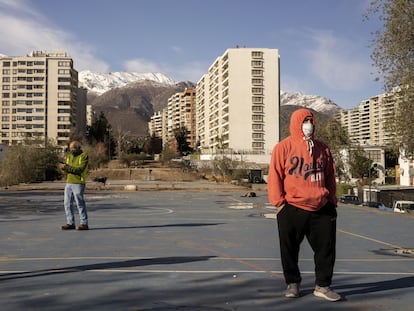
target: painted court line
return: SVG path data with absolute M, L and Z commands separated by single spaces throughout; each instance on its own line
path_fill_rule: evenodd
M 70 269 L 70 272 L 87 272 L 110 273 L 166 273 L 189 274 L 233 274 L 237 273 L 256 274 L 283 274 L 283 271 L 277 270 L 269 270 L 267 271 L 261 270 L 189 270 L 161 269 L 92 269 L 88 270 L 78 269 Z M 414 272 L 394 272 L 372 271 L 335 271 L 334 275 L 391 275 L 414 276 Z M 8 276 L 8 274 L 23 273 L 30 275 L 36 275 L 40 271 L 18 270 L 0 270 L 0 279 L 3 277 Z M 49 274 L 58 274 L 69 271 L 66 269 L 55 269 L 53 270 L 42 270 L 41 273 L 47 272 Z M 314 271 L 301 271 L 302 274 L 314 275 Z
M 380 244 L 392 247 L 393 248 L 403 248 L 399 245 L 393 244 L 379 240 L 373 238 L 358 234 L 347 231 L 342 229 L 338 229 L 337 231 L 342 233 L 356 237 L 374 242 Z
M 0 257 L 0 262 L 32 261 L 59 261 L 82 260 L 131 260 L 150 259 L 155 257 L 138 257 L 134 256 L 122 257 L 96 257 L 87 256 L 83 257 L 26 257 L 22 258 L 12 257 Z M 399 262 L 414 261 L 414 257 L 412 258 L 337 258 L 336 261 L 339 262 Z M 273 261 L 280 262 L 280 258 L 276 257 L 269 258 L 251 257 L 238 257 L 239 260 L 252 261 Z M 213 260 L 216 261 L 220 260 L 225 261 L 230 261 L 234 260 L 233 258 L 221 257 L 215 257 L 213 258 L 209 258 L 209 261 Z M 299 261 L 312 261 L 313 263 L 313 258 L 300 258 Z

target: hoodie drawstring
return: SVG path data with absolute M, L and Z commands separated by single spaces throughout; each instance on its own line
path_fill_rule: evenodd
M 303 138 L 307 143 L 307 148 L 308 146 L 307 150 L 308 150 L 310 155 L 312 156 L 313 154 L 314 143 L 313 140 L 309 137 L 303 137 Z

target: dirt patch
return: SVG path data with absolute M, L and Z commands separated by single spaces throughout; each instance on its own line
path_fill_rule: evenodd
M 190 181 L 200 179 L 200 177 L 196 173 L 178 168 L 164 168 L 156 167 L 154 168 L 105 168 L 94 170 L 89 172 L 89 178 L 92 179 L 99 177 L 107 177 L 108 181 L 113 180 L 153 180 Z

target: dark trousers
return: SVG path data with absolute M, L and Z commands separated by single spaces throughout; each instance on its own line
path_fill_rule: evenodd
M 300 245 L 306 235 L 306 237 L 314 253 L 314 259 L 316 280 L 315 281 L 316 285 L 323 287 L 331 285 L 335 260 L 336 238 L 336 223 L 337 213 L 335 208 L 332 204 L 328 204 L 317 212 L 311 212 L 301 209 L 287 203 L 278 214 L 277 218 L 282 266 L 286 283 L 301 283 L 301 276 L 298 264 Z

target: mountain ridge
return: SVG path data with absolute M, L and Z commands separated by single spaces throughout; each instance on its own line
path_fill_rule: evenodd
M 79 80 L 82 86 L 88 90 L 88 104 L 92 105 L 94 111 L 98 112 L 103 112 L 113 128 L 123 132 L 128 132 L 135 136 L 142 136 L 147 134 L 148 128 L 148 123 L 152 115 L 156 112 L 160 111 L 167 106 L 169 98 L 175 93 L 184 91 L 187 88 L 195 88 L 196 84 L 189 81 L 177 82 L 164 74 L 158 73 L 116 72 L 104 74 L 90 71 L 81 71 L 79 74 Z M 292 93 L 280 91 L 281 111 L 281 121 L 289 118 L 282 114 L 291 113 L 292 106 L 301 107 L 305 107 L 324 115 L 331 116 L 343 109 L 325 97 L 317 95 L 308 95 L 297 92 Z

